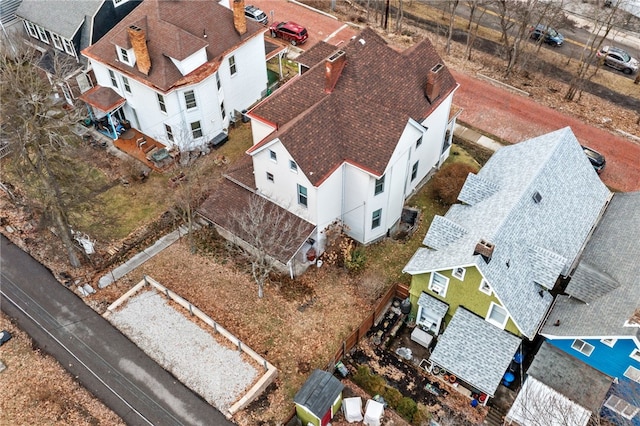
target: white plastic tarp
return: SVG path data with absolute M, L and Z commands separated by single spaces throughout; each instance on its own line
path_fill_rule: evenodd
M 346 421 L 350 423 L 355 422 L 359 422 L 363 420 L 362 409 L 362 401 L 360 397 L 354 397 L 350 398 L 343 398 L 343 410 Z

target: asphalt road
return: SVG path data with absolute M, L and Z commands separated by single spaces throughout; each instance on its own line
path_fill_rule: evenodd
M 57 282 L 50 272 L 30 256 L 1 236 L 0 241 L 0 307 L 5 314 L 16 319 L 19 327 L 28 333 L 39 347 L 56 358 L 68 372 L 116 413 L 129 425 L 233 425 L 224 415 L 183 385 L 156 363 L 72 292 Z M 8 369 L 4 374 L 11 374 Z

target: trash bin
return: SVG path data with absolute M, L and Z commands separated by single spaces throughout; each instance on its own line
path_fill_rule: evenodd
M 249 122 L 250 120 L 248 116 L 246 115 L 247 111 L 246 109 L 241 111 L 242 117 L 242 122 L 245 123 Z

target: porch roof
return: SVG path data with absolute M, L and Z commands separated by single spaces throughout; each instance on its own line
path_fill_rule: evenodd
M 440 319 L 444 318 L 449 308 L 448 304 L 439 300 L 423 291 L 418 300 L 418 305 L 422 307 L 435 315 Z
M 518 348 L 521 342 L 520 338 L 493 325 L 463 307 L 459 306 L 445 331 L 439 339 L 430 359 L 434 363 L 455 375 L 460 379 L 489 396 L 493 396 Z
M 126 103 L 126 99 L 121 96 L 111 88 L 104 87 L 98 85 L 79 96 L 79 99 L 90 105 L 90 106 L 106 113 L 112 112 Z

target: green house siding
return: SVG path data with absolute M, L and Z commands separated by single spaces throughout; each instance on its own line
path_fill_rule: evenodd
M 299 418 L 303 425 L 311 424 L 315 426 L 320 426 L 320 419 L 308 411 L 306 408 L 296 404 L 296 414 L 298 418 Z
M 417 302 L 420 295 L 423 291 L 432 296 L 449 304 L 449 309 L 445 318 L 445 324 L 449 323 L 458 306 L 462 306 L 482 317 L 486 318 L 492 301 L 498 305 L 502 306 L 494 294 L 490 296 L 484 293 L 479 290 L 482 276 L 476 267 L 467 267 L 464 277 L 462 281 L 452 275 L 453 270 L 436 271 L 449 279 L 445 297 L 441 297 L 428 289 L 431 276 L 431 273 L 413 275 L 410 290 L 410 298 L 412 306 L 411 317 L 416 318 L 418 306 Z M 518 336 L 522 335 L 510 317 L 505 327 L 506 330 Z

